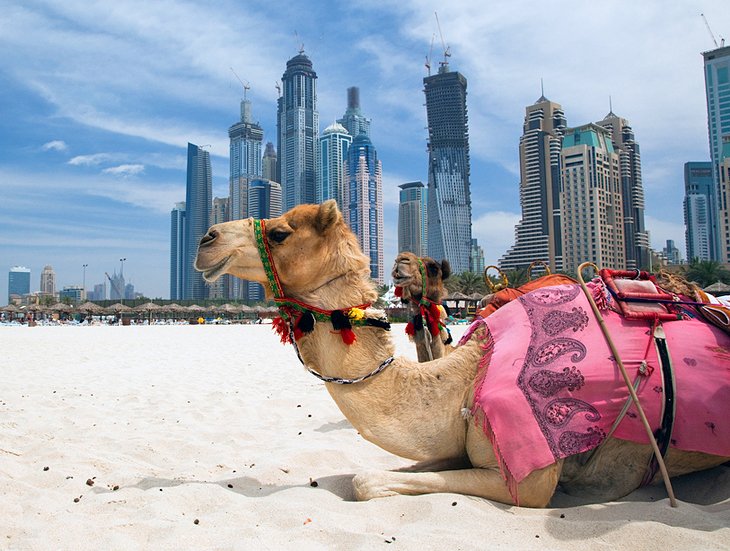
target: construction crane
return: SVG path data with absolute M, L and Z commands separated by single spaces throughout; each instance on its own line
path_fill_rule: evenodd
M 232 67 L 228 67 L 241 84 L 243 88 L 244 92 L 244 96 L 243 99 L 245 100 L 247 96 L 247 92 L 250 88 L 248 81 L 244 83 Z
M 433 44 L 435 39 L 435 33 L 433 33 L 432 36 L 429 53 L 427 57 L 426 56 L 425 68 L 426 66 L 428 72 L 428 76 L 431 76 L 431 61 L 433 48 Z
M 281 90 L 281 86 L 278 80 L 275 83 L 275 87 L 277 91 L 278 97 L 281 97 L 282 93 Z
M 448 60 L 447 58 L 451 56 L 450 47 L 446 45 L 445 41 L 444 41 L 437 12 L 434 12 L 435 14 L 437 25 L 442 46 L 443 50 L 443 54 L 444 58 L 440 65 L 444 67 L 448 65 Z
M 720 41 L 719 47 L 714 34 L 710 27 L 706 17 L 702 12 L 700 17 L 702 17 L 706 27 L 716 48 L 721 48 L 725 46 L 725 38 L 719 35 Z

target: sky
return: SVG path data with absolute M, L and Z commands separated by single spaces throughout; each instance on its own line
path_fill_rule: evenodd
M 0 16 L 0 218 L 0 304 L 7 304 L 7 273 L 15 264 L 31 268 L 31 291 L 38 291 L 42 267 L 52 265 L 60 288 L 85 283 L 89 289 L 123 267 L 126 280 L 150 298 L 169 298 L 170 210 L 185 197 L 187 142 L 210 146 L 214 196 L 228 196 L 228 128 L 239 120 L 243 88 L 233 71 L 248 85 L 254 118 L 264 129 L 264 141 L 276 142 L 276 88 L 289 60 L 303 47 L 317 74 L 317 101 L 321 130 L 345 114 L 348 87 L 359 86 L 362 113 L 371 119 L 371 137 L 383 167 L 386 269 L 397 255 L 398 185 L 409 181 L 427 181 L 426 120 L 423 79 L 429 54 L 434 71 L 448 46 L 450 67 L 467 77 L 473 234 L 484 249 L 487 264 L 495 263 L 514 242 L 514 226 L 520 220 L 518 147 L 526 107 L 544 95 L 563 106 L 570 127 L 601 120 L 610 110 L 629 120 L 641 148 L 647 227 L 655 250 L 672 238 L 684 255 L 683 166 L 686 161 L 709 160 L 702 52 L 714 48 L 713 39 L 730 35 L 730 11 L 725 0 L 617 0 L 612 2 L 455 0 L 447 2 L 404 0 L 360 3 L 331 0 L 304 2 L 218 0 L 211 2 L 117 0 L 113 2 L 3 0 Z M 705 13 L 711 32 L 699 14 Z

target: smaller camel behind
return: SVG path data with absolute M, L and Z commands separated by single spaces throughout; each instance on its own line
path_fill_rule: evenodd
M 429 257 L 419 257 L 411 252 L 402 252 L 397 257 L 391 274 L 396 288 L 396 295 L 400 296 L 407 308 L 409 320 L 406 331 L 416 346 L 418 362 L 429 361 L 443 357 L 448 351 L 452 341 L 451 336 L 445 324 L 446 313 L 441 304 L 447 293 L 444 282 L 451 274 L 450 263 L 444 259 L 440 263 Z

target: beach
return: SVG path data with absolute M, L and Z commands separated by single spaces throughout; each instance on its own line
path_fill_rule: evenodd
M 398 468 L 411 464 L 366 442 L 342 416 L 321 382 L 303 369 L 292 347 L 281 344 L 269 325 L 174 326 L 4 327 L 0 336 L 0 549 L 299 549 L 541 549 L 581 550 L 590 549 L 730 549 L 730 466 L 725 466 L 673 480 L 679 507 L 671 508 L 663 485 L 638 490 L 620 501 L 592 505 L 558 492 L 547 510 L 520 508 L 456 494 L 392 497 L 363 502 L 354 501 L 351 478 L 363 471 Z M 400 324 L 392 330 L 399 354 L 416 358 Z M 451 327 L 457 339 L 466 326 Z

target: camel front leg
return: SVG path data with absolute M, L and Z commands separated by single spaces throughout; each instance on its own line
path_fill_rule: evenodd
M 396 495 L 417 495 L 435 493 L 453 493 L 476 496 L 511 505 L 516 504 L 509 492 L 505 482 L 497 469 L 481 468 L 436 472 L 416 473 L 382 471 L 365 473 L 354 477 L 353 482 L 355 493 L 358 500 L 363 500 Z M 543 507 L 547 506 L 556 488 L 560 471 L 559 465 L 554 464 L 529 474 L 518 486 L 519 505 L 527 507 Z

